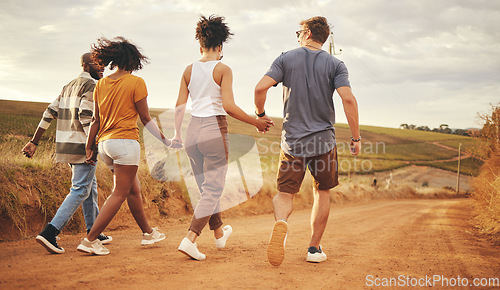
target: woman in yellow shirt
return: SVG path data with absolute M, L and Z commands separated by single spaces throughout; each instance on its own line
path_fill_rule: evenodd
M 110 69 L 117 68 L 115 72 L 99 81 L 94 91 L 94 114 L 86 144 L 87 158 L 87 163 L 95 163 L 97 156 L 96 143 L 98 143 L 99 153 L 105 164 L 113 171 L 114 183 L 113 191 L 102 207 L 91 230 L 78 247 L 78 251 L 100 255 L 109 254 L 109 250 L 104 247 L 97 237 L 106 227 L 115 215 L 123 202 L 127 200 L 131 212 L 133 216 L 143 233 L 142 245 L 152 244 L 164 239 L 165 235 L 149 225 L 143 209 L 140 184 L 136 174 L 138 169 L 140 157 L 139 132 L 137 125 L 138 118 L 152 134 L 168 146 L 172 143 L 166 139 L 150 116 L 147 100 L 147 89 L 144 80 L 137 76 L 132 75 L 133 71 L 140 70 L 147 61 L 147 57 L 140 52 L 137 47 L 122 37 L 118 37 L 111 41 L 102 37 L 92 48 L 93 59 L 101 68 L 110 65 Z

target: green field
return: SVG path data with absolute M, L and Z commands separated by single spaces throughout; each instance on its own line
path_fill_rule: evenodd
M 457 157 L 459 144 L 461 144 L 462 155 L 464 159 L 461 168 L 462 173 L 470 175 L 476 175 L 482 162 L 464 154 L 472 151 L 472 148 L 481 144 L 479 140 L 464 136 L 439 133 L 361 125 L 361 132 L 363 144 L 361 153 L 357 158 L 353 158 L 349 152 L 350 131 L 347 124 L 336 124 L 336 136 L 338 145 L 339 165 L 342 174 L 353 172 L 363 174 L 393 169 L 413 164 L 432 166 L 448 170 L 455 171 L 457 166 L 457 160 L 451 160 Z M 28 141 L 35 130 L 47 103 L 23 102 L 0 100 L 0 120 L 2 124 L 0 131 L 2 135 L 0 146 L 4 152 L 14 147 L 12 154 L 18 154 L 21 145 Z M 242 134 L 252 136 L 256 140 L 263 163 L 267 164 L 266 168 L 277 169 L 275 164 L 278 159 L 281 130 L 281 118 L 274 118 L 276 125 L 267 134 L 260 134 L 252 127 L 228 116 L 230 134 Z M 56 126 L 52 125 L 44 135 L 43 140 L 53 140 Z M 43 150 L 51 152 L 53 147 L 49 142 L 44 142 Z M 156 116 L 162 113 L 162 109 L 151 109 L 152 116 Z M 365 165 L 361 169 L 360 163 Z

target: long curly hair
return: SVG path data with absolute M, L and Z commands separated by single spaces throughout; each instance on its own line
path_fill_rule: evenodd
M 197 24 L 196 30 L 195 39 L 199 41 L 201 46 L 206 49 L 211 49 L 223 44 L 225 42 L 234 34 L 230 32 L 229 28 L 225 22 L 224 23 L 225 18 L 223 17 L 212 15 L 207 18 L 205 16 L 201 15 L 199 20 Z
M 119 36 L 111 40 L 104 37 L 99 38 L 96 43 L 91 46 L 92 57 L 95 63 L 100 66 L 103 67 L 110 65 L 110 69 L 117 67 L 126 71 L 136 71 L 142 69 L 143 65 L 149 62 L 147 57 L 141 53 L 139 48 L 123 37 Z

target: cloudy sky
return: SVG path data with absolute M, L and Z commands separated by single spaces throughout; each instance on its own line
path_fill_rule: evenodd
M 58 95 L 63 85 L 80 73 L 79 57 L 99 37 L 123 36 L 140 46 L 151 62 L 138 75 L 144 78 L 148 87 L 150 108 L 171 108 L 175 104 L 181 75 L 185 67 L 200 57 L 198 45 L 194 38 L 195 26 L 200 14 L 225 16 L 227 22 L 235 35 L 224 47 L 224 62 L 233 69 L 235 100 L 248 114 L 253 112 L 253 88 L 280 53 L 298 46 L 295 31 L 299 29 L 298 21 L 317 15 L 324 15 L 333 26 L 335 45 L 337 57 L 345 62 L 349 70 L 352 88 L 360 106 L 360 124 L 390 127 L 397 127 L 402 123 L 425 125 L 433 128 L 445 123 L 454 128 L 479 127 L 477 112 L 488 112 L 490 103 L 497 104 L 500 100 L 500 1 L 478 0 L 473 1 L 451 0 L 430 1 L 386 0 L 347 1 L 329 0 L 256 0 L 248 1 L 226 0 L 132 0 L 70 1 L 0 0 L 0 99 L 49 102 Z M 282 116 L 281 86 L 271 90 L 266 107 L 268 115 Z M 346 123 L 339 97 L 335 96 L 337 121 Z

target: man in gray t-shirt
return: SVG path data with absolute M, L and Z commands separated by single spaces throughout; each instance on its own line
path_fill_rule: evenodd
M 275 60 L 266 75 L 278 83 L 282 81 L 283 89 L 284 115 L 281 147 L 286 153 L 296 157 L 310 157 L 325 153 L 335 148 L 335 137 L 334 130 L 335 116 L 333 100 L 334 90 L 340 87 L 350 87 L 347 69 L 344 63 L 322 50 L 316 50 L 306 46 L 283 53 Z
M 335 114 L 332 94 L 337 91 L 342 100 L 345 112 L 351 131 L 351 154 L 356 155 L 361 151 L 357 102 L 351 90 L 346 66 L 342 62 L 321 49 L 330 34 L 329 26 L 325 17 L 314 17 L 300 22 L 301 30 L 296 31 L 300 47 L 281 54 L 273 63 L 264 77 L 260 80 L 255 89 L 256 115 L 260 118 L 270 119 L 265 113 L 264 107 L 268 88 L 281 82 L 283 86 L 283 99 L 284 105 L 278 178 L 278 192 L 273 201 L 276 222 L 268 247 L 268 258 L 270 263 L 276 266 L 281 264 L 284 258 L 284 243 L 288 229 L 286 221 L 291 213 L 294 194 L 298 192 L 307 167 L 311 173 L 313 180 L 314 203 L 312 213 L 312 234 L 307 256 L 307 262 L 321 262 L 327 259 L 326 254 L 321 250 L 320 242 L 328 219 L 330 207 L 330 189 L 338 185 L 338 172 L 335 137 Z

